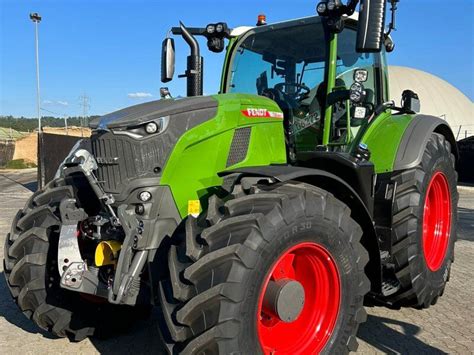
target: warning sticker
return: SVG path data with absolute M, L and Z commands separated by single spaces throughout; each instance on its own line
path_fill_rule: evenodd
M 242 114 L 247 117 L 250 118 L 270 118 L 283 119 L 284 117 L 283 113 L 270 111 L 266 109 L 260 108 L 249 108 L 245 110 L 242 110 Z
M 189 200 L 188 203 L 188 215 L 190 215 L 195 218 L 196 218 L 199 216 L 201 208 L 200 201 L 198 200 Z

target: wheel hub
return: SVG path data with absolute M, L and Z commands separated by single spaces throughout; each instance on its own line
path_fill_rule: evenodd
M 305 295 L 303 285 L 297 281 L 288 279 L 282 279 L 284 280 L 272 281 L 269 282 L 263 301 L 263 311 L 267 314 L 271 316 L 277 317 L 280 321 L 288 323 L 294 322 L 300 315 L 303 309 L 305 300 Z
M 262 287 L 257 314 L 257 329 L 261 348 L 265 354 L 295 354 L 318 353 L 322 351 L 331 337 L 338 319 L 341 294 L 340 278 L 337 266 L 329 251 L 319 244 L 308 242 L 304 242 L 294 246 L 280 256 L 269 271 Z

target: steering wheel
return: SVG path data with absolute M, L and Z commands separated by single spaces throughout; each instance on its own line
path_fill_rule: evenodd
M 284 90 L 284 88 L 293 87 L 297 89 L 295 95 L 296 96 L 300 96 L 309 94 L 311 91 L 311 89 L 303 83 L 278 83 L 280 84 L 276 84 L 274 88 L 279 91 L 285 93 L 283 94 L 288 95 Z

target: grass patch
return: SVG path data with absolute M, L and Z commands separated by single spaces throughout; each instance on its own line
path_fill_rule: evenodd
M 7 163 L 4 168 L 9 169 L 26 169 L 33 168 L 37 167 L 36 164 L 29 162 L 28 162 L 23 159 L 19 159 L 17 160 L 13 160 Z

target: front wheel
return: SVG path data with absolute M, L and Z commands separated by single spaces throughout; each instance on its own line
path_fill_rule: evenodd
M 364 272 L 364 267 L 368 261 L 368 254 L 360 243 L 362 230 L 350 217 L 351 210 L 326 191 L 301 183 L 289 183 L 271 187 L 259 185 L 220 206 L 219 200 L 214 197 L 210 199 L 208 215 L 198 219 L 187 219 L 186 230 L 174 237 L 181 241 L 170 247 L 168 258 L 169 276 L 160 283 L 163 317 L 161 331 L 169 346 L 171 353 L 194 354 L 228 354 L 232 353 L 255 354 L 291 354 L 346 353 L 357 349 L 356 334 L 359 324 L 367 318 L 362 305 L 365 294 L 370 290 L 370 283 Z
M 59 337 L 67 337 L 73 341 L 80 341 L 89 336 L 109 337 L 128 329 L 135 322 L 148 316 L 151 309 L 147 306 L 141 306 L 132 307 L 111 305 L 104 300 L 87 297 L 79 293 L 66 290 L 60 287 L 60 278 L 57 266 L 57 253 L 60 227 L 62 223 L 59 211 L 59 203 L 66 198 L 74 198 L 73 187 L 65 185 L 63 180 L 57 180 L 47 185 L 44 190 L 34 194 L 27 203 L 24 209 L 19 211 L 14 219 L 11 231 L 6 237 L 4 251 L 4 272 L 7 285 L 14 300 L 25 316 L 41 328 Z

